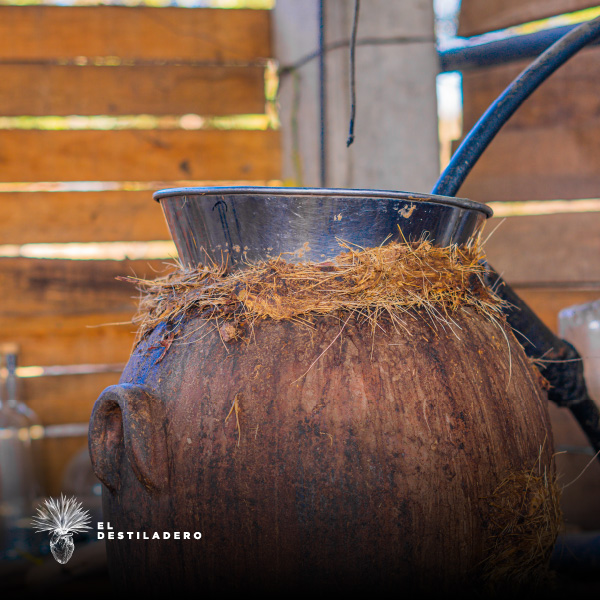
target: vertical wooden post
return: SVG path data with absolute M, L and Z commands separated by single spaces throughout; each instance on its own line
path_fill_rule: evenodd
M 357 111 L 354 145 L 346 149 L 350 112 L 349 79 L 349 47 L 346 45 L 327 51 L 327 187 L 371 188 L 429 192 L 437 177 L 439 166 L 435 77 L 438 69 L 433 30 L 432 0 L 406 0 L 399 2 L 380 0 L 361 0 L 356 57 Z M 285 183 L 316 187 L 319 183 L 319 152 L 320 144 L 318 59 L 314 58 L 297 69 L 282 75 L 280 87 L 280 109 L 282 129 Z M 274 12 L 275 53 L 281 67 L 292 65 L 318 51 L 319 25 L 318 16 L 319 0 L 278 0 Z M 325 37 L 327 46 L 343 43 L 351 38 L 354 2 L 350 0 L 325 0 Z M 378 44 L 360 44 L 361 41 L 378 40 Z

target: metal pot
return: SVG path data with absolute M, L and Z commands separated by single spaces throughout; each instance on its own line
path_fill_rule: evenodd
M 215 187 L 211 188 L 176 188 L 156 192 L 153 197 L 160 202 L 182 263 L 189 268 L 210 261 L 220 264 L 224 260 L 236 267 L 282 255 L 289 262 L 323 262 L 333 259 L 340 251 L 338 239 L 365 247 L 374 247 L 386 242 L 418 239 L 424 235 L 437 246 L 462 245 L 469 241 L 493 212 L 489 207 L 469 200 L 413 193 L 372 190 L 278 188 L 265 187 Z
M 95 473 L 103 483 L 104 519 L 126 538 L 106 541 L 111 575 L 118 586 L 135 592 L 280 591 L 421 590 L 439 586 L 463 589 L 486 556 L 490 536 L 489 499 L 503 473 L 537 464 L 550 469 L 551 443 L 544 393 L 535 372 L 509 328 L 500 328 L 468 310 L 455 318 L 461 333 L 433 329 L 420 320 L 408 322 L 406 332 L 374 337 L 367 323 L 349 323 L 333 352 L 324 352 L 339 333 L 340 322 L 333 317 L 318 317 L 310 331 L 289 322 L 264 321 L 254 325 L 254 342 L 225 345 L 217 331 L 202 331 L 200 317 L 184 320 L 180 344 L 176 340 L 165 355 L 165 325 L 159 326 L 135 349 L 118 385 L 107 388 L 96 402 L 90 424 L 90 451 Z M 340 250 L 336 238 L 367 246 L 428 235 L 437 245 L 469 243 L 491 211 L 473 202 L 412 194 L 342 190 L 299 190 L 263 188 L 193 188 L 157 192 L 184 264 L 190 267 L 209 259 L 243 268 L 244 263 L 284 254 L 290 260 L 330 261 Z M 170 540 L 136 539 L 139 532 L 170 532 Z M 172 539 L 175 532 L 201 533 L 202 539 Z

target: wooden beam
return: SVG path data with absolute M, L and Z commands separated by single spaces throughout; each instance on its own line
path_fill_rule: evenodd
M 0 318 L 0 342 L 17 342 L 20 349 L 20 364 L 25 366 L 34 365 L 44 366 L 78 364 L 106 364 L 125 363 L 131 354 L 136 328 L 130 321 L 135 309 L 134 305 L 129 311 L 118 313 L 103 312 L 95 314 L 43 316 L 31 315 L 15 318 Z M 559 311 L 567 307 L 600 299 L 600 289 L 583 289 L 564 287 L 522 287 L 515 283 L 515 290 L 553 331 L 557 332 L 557 319 Z M 125 323 L 120 326 L 113 323 Z
M 568 307 L 594 301 L 600 298 L 600 286 L 596 289 L 586 289 L 551 287 L 524 288 L 516 284 L 514 288 L 518 294 L 530 307 L 538 316 L 554 333 L 558 333 L 558 315 L 561 310 Z
M 7 130 L 0 133 L 0 180 L 12 182 L 45 181 L 132 181 L 207 180 L 259 180 L 278 179 L 280 172 L 279 132 L 275 131 L 214 130 L 206 131 L 187 131 L 179 130 L 51 131 Z
M 137 292 L 133 284 L 116 280 L 117 276 L 135 275 L 139 277 L 155 278 L 160 271 L 165 269 L 164 261 L 128 261 L 43 260 L 23 258 L 0 259 L 0 287 L 3 291 L 1 313 L 2 319 L 37 317 L 60 317 L 74 315 L 133 312 L 136 307 Z
M 571 60 L 533 93 L 506 124 L 476 164 L 458 194 L 483 202 L 509 200 L 580 198 L 597 197 L 600 189 L 600 175 L 595 158 L 600 152 L 600 100 L 595 91 L 600 75 L 600 49 L 594 48 L 585 51 Z M 527 63 L 518 63 L 465 73 L 463 77 L 464 129 L 465 134 L 486 109 Z
M 87 449 L 87 439 L 83 437 L 74 437 L 72 438 L 62 438 L 46 439 L 42 440 L 42 473 L 45 490 L 48 495 L 58 497 L 64 490 L 62 483 L 65 473 L 70 461 L 77 456 L 78 453 Z
M 152 199 L 152 192 L 107 191 L 98 192 L 0 193 L 0 208 L 4 217 L 0 220 L 0 244 L 93 242 L 169 240 L 170 236 L 160 205 Z
M 584 123 L 592 123 L 596 126 L 600 125 L 600 98 L 597 92 L 597 83 L 600 76 L 600 48 L 589 48 L 581 51 L 566 63 L 540 86 L 520 107 L 503 127 L 502 131 L 520 131 L 524 133 L 529 130 L 547 127 L 554 127 L 558 124 L 563 128 L 578 126 Z M 513 79 L 528 65 L 529 61 L 518 62 L 465 72 L 463 76 L 463 124 L 466 133 Z
M 68 59 L 78 57 L 118 57 L 125 60 L 192 60 L 221 64 L 229 62 L 246 63 L 271 57 L 269 12 L 257 10 L 228 10 L 189 8 L 156 8 L 109 6 L 73 7 L 47 6 L 1 6 L 0 11 L 0 56 L 11 61 L 28 60 Z
M 486 243 L 484 249 L 490 262 L 495 268 L 511 284 L 525 284 L 529 285 L 555 283 L 600 282 L 600 213 L 576 213 L 534 216 L 509 217 L 500 224 L 500 219 L 493 219 L 486 226 L 486 232 L 491 232 L 498 223 L 499 226 Z
M 597 1 L 591 0 L 529 0 L 525 2 L 520 0 L 462 0 L 460 13 L 458 35 L 463 36 L 471 36 L 502 29 L 512 26 L 591 7 L 597 6 Z
M 572 447 L 589 448 L 589 444 L 579 425 L 567 408 L 559 408 L 549 402 L 549 409 L 556 453 L 555 458 L 555 464 L 558 480 L 562 488 L 561 497 L 561 506 L 565 523 L 586 530 L 598 530 L 600 526 L 600 511 L 598 511 L 598 500 L 600 496 L 600 464 L 590 455 L 561 450 L 562 446 Z
M 264 67 L 125 66 L 119 67 L 100 66 L 0 65 L 0 116 L 27 115 L 31 116 L 48 115 L 184 115 L 190 113 L 204 115 L 220 115 L 265 113 Z
M 20 363 L 25 366 L 32 365 L 44 366 L 78 364 L 106 364 L 126 362 L 131 352 L 137 328 L 130 321 L 137 309 L 139 294 L 135 284 L 116 280 L 116 276 L 135 275 L 145 278 L 154 278 L 167 269 L 166 261 L 99 261 L 19 259 L 0 259 L 0 286 L 3 290 L 3 300 L 0 312 L 0 342 L 17 342 L 20 348 Z
M 124 364 L 129 358 L 134 343 L 136 327 L 130 322 L 135 310 L 133 306 L 126 312 L 57 316 L 38 316 L 34 314 L 17 318 L 0 316 L 0 342 L 13 342 L 19 344 L 19 363 L 24 366 L 47 366 L 81 364 Z M 114 323 L 124 323 L 119 326 Z
M 526 132 L 511 130 L 501 132 L 485 151 L 458 192 L 458 196 L 486 203 L 493 201 L 514 201 L 562 199 L 598 198 L 600 188 L 600 172 L 595 158 L 600 154 L 600 129 L 594 123 L 582 124 L 576 128 L 564 128 L 559 122 L 555 126 L 530 130 Z
M 34 410 L 44 426 L 69 423 L 83 423 L 89 421 L 94 402 L 103 390 L 110 385 L 118 383 L 120 375 L 116 373 L 76 375 L 20 379 L 19 384 L 19 395 L 21 400 Z

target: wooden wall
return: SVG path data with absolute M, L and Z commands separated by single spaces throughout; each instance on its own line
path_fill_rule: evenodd
M 558 71 L 531 96 L 504 127 L 472 171 L 458 195 L 482 202 L 497 202 L 565 199 L 600 198 L 600 48 L 583 50 Z M 487 254 L 495 267 L 552 329 L 556 331 L 558 313 L 563 307 L 600 299 L 600 212 L 572 212 L 567 201 L 556 214 L 526 215 L 509 217 L 501 224 L 486 244 Z M 523 1 L 497 0 L 483 3 L 477 0 L 462 0 L 459 34 L 468 36 L 599 4 L 582 0 Z M 528 63 L 520 62 L 463 73 L 464 133 L 468 131 L 488 106 Z M 573 527 L 600 528 L 600 465 L 594 462 L 577 482 L 565 489 L 563 507 L 569 524 Z M 587 446 L 586 442 L 568 411 L 551 406 L 556 447 Z M 570 452 L 557 456 L 556 460 L 563 485 L 573 481 L 588 463 L 591 456 Z M 486 229 L 490 233 L 502 219 L 492 219 Z M 552 204 L 548 202 L 548 212 L 553 213 Z
M 271 54 L 269 11 L 97 6 L 92 7 L 0 6 L 0 117 L 63 115 L 150 116 L 195 114 L 203 117 L 265 113 L 265 66 Z M 46 130 L 37 124 L 28 129 L 9 126 L 0 129 L 0 246 L 39 243 L 139 242 L 170 239 L 160 208 L 152 199 L 152 189 L 175 186 L 180 181 L 215 183 L 220 181 L 264 183 L 280 177 L 279 134 L 273 130 L 216 129 L 185 130 L 178 127 Z M 95 367 L 125 363 L 133 346 L 134 328 L 129 322 L 136 306 L 136 289 L 114 277 L 129 274 L 152 276 L 165 267 L 165 260 L 53 260 L 21 257 L 0 258 L 0 342 L 18 342 L 21 366 L 91 365 Z M 23 379 L 21 383 L 22 398 L 37 412 L 45 425 L 88 421 L 93 403 L 103 388 L 118 381 L 118 372 Z M 45 470 L 49 493 L 58 493 L 65 464 L 86 442 L 85 438 L 46 439 Z M 111 191 L 52 191 L 55 182 L 94 182 L 95 190 L 110 182 Z
M 465 0 L 462 1 L 458 32 L 459 36 L 472 36 L 498 30 L 587 8 L 597 6 L 597 1 L 590 0 Z

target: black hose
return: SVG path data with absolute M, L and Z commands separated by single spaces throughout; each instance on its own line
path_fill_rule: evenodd
M 588 394 L 584 378 L 581 357 L 573 346 L 553 334 L 518 295 L 503 280 L 493 268 L 488 265 L 487 280 L 501 298 L 506 301 L 504 313 L 513 330 L 524 338 L 523 347 L 529 358 L 547 360 L 542 368 L 542 372 L 550 384 L 549 399 L 558 405 L 569 408 L 600 458 L 600 411 Z M 541 83 L 584 46 L 600 38 L 600 17 L 572 29 L 544 52 L 513 81 L 487 110 L 467 135 L 433 188 L 432 193 L 451 197 L 456 195 L 469 172 L 501 128 L 523 102 Z
M 600 454 L 600 411 L 589 395 L 584 377 L 583 363 L 578 352 L 571 344 L 555 335 L 490 265 L 486 264 L 486 282 L 506 303 L 503 312 L 508 322 L 517 335 L 527 356 L 538 361 L 538 365 L 542 374 L 549 383 L 548 399 L 559 406 L 569 409 L 578 422 L 595 452 Z

